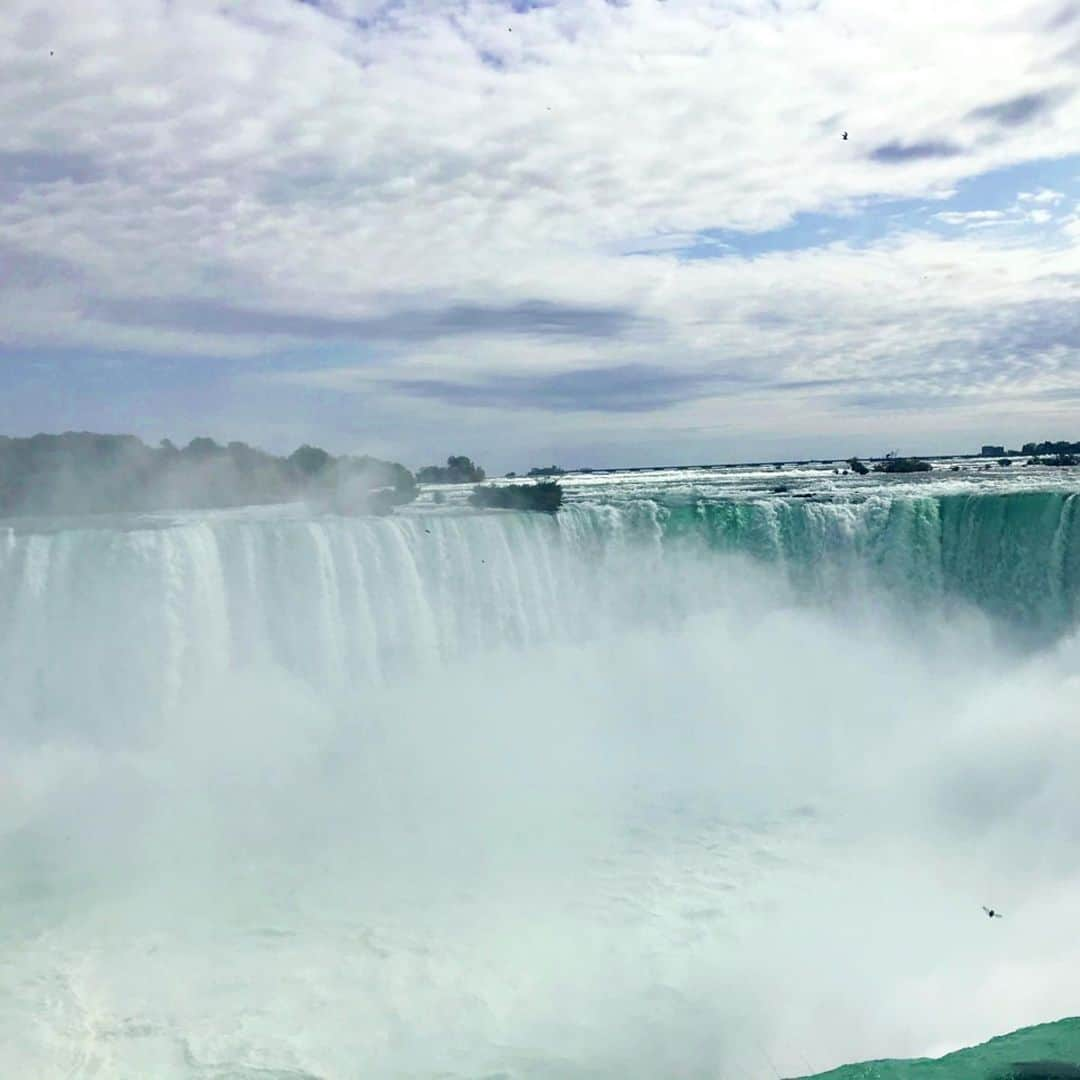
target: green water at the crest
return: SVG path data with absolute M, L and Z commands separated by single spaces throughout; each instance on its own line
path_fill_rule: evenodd
M 846 1065 L 826 1073 L 816 1074 L 813 1080 L 1073 1080 L 1080 1077 L 1080 1016 L 1023 1029 L 935 1059 L 885 1060 Z
M 652 544 L 661 552 L 680 547 L 749 557 L 778 568 L 801 595 L 811 599 L 867 597 L 886 591 L 895 601 L 913 608 L 959 603 L 983 611 L 1012 633 L 1046 641 L 1070 629 L 1080 609 L 1080 517 L 1077 493 L 1069 490 L 932 491 L 894 487 L 854 498 L 820 495 L 806 499 L 770 494 L 654 493 L 653 498 L 571 504 L 561 518 L 596 532 L 599 544 L 610 544 L 615 533 L 632 542 Z

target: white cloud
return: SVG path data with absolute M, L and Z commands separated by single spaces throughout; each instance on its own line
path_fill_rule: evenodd
M 1055 190 L 1042 188 L 1037 191 L 1031 192 L 1021 192 L 1018 196 L 1018 201 L 1022 203 L 1030 203 L 1055 205 L 1061 201 L 1064 197 L 1063 193 Z
M 1014 363 L 981 341 L 1003 312 L 1069 295 L 1065 280 L 1080 271 L 1071 249 L 1048 252 L 1037 241 L 910 236 L 869 246 L 688 263 L 663 252 L 693 246 L 706 230 L 768 230 L 807 212 L 867 213 L 867 199 L 942 195 L 976 171 L 1080 151 L 1080 99 L 1060 92 L 1076 80 L 1042 5 L 975 0 L 869 7 L 861 2 L 567 1 L 519 13 L 493 2 L 337 0 L 318 9 L 295 1 L 155 0 L 9 0 L 0 13 L 0 252 L 70 268 L 42 279 L 10 273 L 0 296 L 1 339 L 22 350 L 46 346 L 252 357 L 344 340 L 363 347 L 362 386 L 433 377 L 470 379 L 642 365 L 689 376 L 748 376 L 747 386 L 704 382 L 649 420 L 667 428 L 737 421 L 766 429 L 814 390 L 751 391 L 750 384 L 855 379 L 879 395 L 958 394 L 998 379 L 1015 392 L 1043 390 L 1044 364 L 1033 352 Z M 385 321 L 451 310 L 473 314 L 489 328 L 392 336 Z M 612 313 L 608 334 L 545 333 L 543 312 L 594 307 Z M 1030 224 L 1045 224 L 1063 194 L 1042 188 L 1018 196 Z M 972 228 L 1000 222 L 1001 211 L 939 213 L 940 222 Z M 490 329 L 498 313 L 540 304 L 518 328 Z M 359 378 L 336 364 L 337 375 L 294 375 L 295 379 L 352 386 Z M 635 418 L 619 414 L 604 422 L 626 429 Z M 980 58 L 957 76 L 956 56 Z M 373 320 L 383 320 L 377 339 L 363 339 Z M 594 409 L 580 427 L 600 424 Z
M 978 211 L 956 212 L 943 212 L 933 215 L 935 219 L 945 224 L 972 227 L 984 227 L 1003 223 L 1007 220 L 1005 213 L 1001 211 L 983 210 Z

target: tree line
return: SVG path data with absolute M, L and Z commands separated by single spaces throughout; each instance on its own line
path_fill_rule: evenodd
M 131 435 L 68 432 L 20 438 L 0 436 L 0 512 L 2 516 L 76 514 L 207 508 L 303 501 L 317 509 L 345 513 L 386 513 L 417 498 L 419 484 L 483 483 L 486 471 L 465 455 L 450 456 L 445 466 L 424 466 L 415 475 L 403 465 L 368 456 L 334 456 L 322 448 L 304 444 L 287 456 L 277 456 L 236 440 L 223 445 L 208 437 L 197 437 L 181 448 L 166 438 L 154 447 Z M 484 488 L 470 500 L 474 506 L 553 510 L 561 504 L 562 490 L 553 483 L 532 485 L 526 490 Z
M 182 449 L 166 438 L 155 448 L 130 435 L 107 435 L 84 432 L 68 432 L 57 435 L 41 434 L 26 438 L 0 437 L 0 514 L 66 514 L 237 506 L 308 499 L 330 508 L 380 513 L 416 497 L 414 475 L 402 465 L 370 457 L 333 456 L 318 447 L 302 446 L 287 457 L 276 456 L 238 441 L 222 445 L 207 437 L 194 438 Z

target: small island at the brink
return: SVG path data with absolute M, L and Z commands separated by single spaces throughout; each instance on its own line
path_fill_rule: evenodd
M 883 460 L 873 465 L 872 469 L 855 457 L 848 459 L 847 463 L 851 471 L 859 475 L 866 475 L 872 471 L 876 473 L 897 474 L 933 471 L 931 463 L 921 458 L 907 457 L 898 457 L 890 454 Z
M 553 513 L 561 507 L 563 496 L 562 488 L 553 480 L 543 480 L 538 478 L 564 475 L 566 471 L 554 466 L 530 469 L 528 476 L 537 479 L 536 483 L 495 486 L 477 483 L 486 480 L 486 471 L 466 456 L 449 456 L 446 466 L 426 466 L 417 471 L 416 480 L 422 484 L 451 484 L 476 483 L 468 501 L 475 508 L 523 510 Z M 444 501 L 440 492 L 436 492 L 434 500 L 438 505 Z M 515 477 L 515 473 L 509 473 L 508 478 Z
M 555 481 L 541 481 L 531 484 L 516 484 L 500 486 L 487 485 L 475 487 L 468 501 L 475 507 L 538 511 L 552 513 L 560 508 L 563 498 L 562 488 Z
M 893 474 L 906 473 L 927 472 L 932 471 L 932 465 L 928 461 L 918 458 L 890 457 L 884 461 L 877 464 L 872 468 L 874 472 Z

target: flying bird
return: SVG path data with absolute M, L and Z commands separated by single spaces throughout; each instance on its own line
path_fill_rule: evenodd
M 982 906 L 982 910 L 986 913 L 989 918 L 1003 918 L 1002 914 L 994 909 Z

